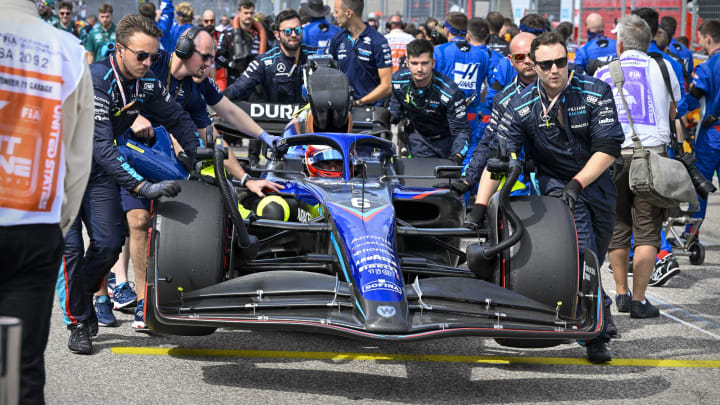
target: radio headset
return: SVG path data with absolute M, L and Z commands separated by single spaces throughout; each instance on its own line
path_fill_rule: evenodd
M 178 39 L 175 50 L 175 53 L 179 58 L 184 60 L 190 58 L 193 54 L 195 50 L 195 45 L 194 40 L 197 35 L 202 29 L 201 27 L 193 26 L 184 34 Z

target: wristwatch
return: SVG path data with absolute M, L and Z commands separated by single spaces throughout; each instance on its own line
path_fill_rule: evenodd
M 247 173 L 246 172 L 240 180 L 240 185 L 244 187 L 246 186 L 247 181 L 249 181 L 251 179 L 249 174 Z

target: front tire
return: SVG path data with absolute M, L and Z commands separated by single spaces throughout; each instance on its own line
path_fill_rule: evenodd
M 161 311 L 171 311 L 181 305 L 181 291 L 185 293 L 219 283 L 225 274 L 225 255 L 227 239 L 227 218 L 220 193 L 217 187 L 197 181 L 181 181 L 181 194 L 173 198 L 163 198 L 157 201 L 151 236 L 150 253 L 147 275 L 148 293 L 152 293 L 152 300 L 157 294 L 158 306 Z M 170 325 L 159 322 L 153 313 L 152 322 L 147 322 L 151 329 L 160 333 L 193 336 L 212 334 L 217 328 Z M 155 311 L 154 306 L 147 309 L 148 314 Z M 155 284 L 156 274 L 159 281 Z

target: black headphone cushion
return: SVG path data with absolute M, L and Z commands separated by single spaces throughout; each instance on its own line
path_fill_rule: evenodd
M 180 59 L 186 59 L 190 58 L 193 54 L 195 47 L 194 40 L 197 34 L 201 29 L 198 27 L 193 27 L 188 30 L 186 34 L 180 36 L 176 44 L 175 53 Z

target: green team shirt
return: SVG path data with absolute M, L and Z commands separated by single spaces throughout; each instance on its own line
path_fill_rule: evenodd
M 85 50 L 94 54 L 94 61 L 96 62 L 105 58 L 101 53 L 103 46 L 108 43 L 116 41 L 116 25 L 113 23 L 110 28 L 106 31 L 98 24 L 90 31 L 85 39 Z

